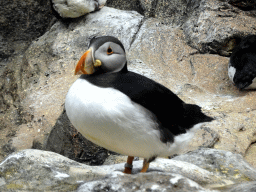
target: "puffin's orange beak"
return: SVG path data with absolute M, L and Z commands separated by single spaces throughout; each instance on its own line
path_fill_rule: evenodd
M 77 64 L 75 70 L 75 75 L 84 74 L 90 74 L 94 73 L 94 60 L 92 54 L 92 50 L 91 48 L 85 52 L 80 59 Z

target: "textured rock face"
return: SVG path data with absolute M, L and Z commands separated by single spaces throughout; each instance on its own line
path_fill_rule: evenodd
M 0 15 L 1 15 L 0 24 L 1 27 L 0 36 L 1 41 L 0 46 L 0 59 L 3 60 L 9 58 L 10 56 L 19 54 L 23 52 L 27 47 L 32 40 L 39 37 L 45 33 L 48 28 L 52 25 L 53 16 L 51 10 L 50 1 L 31 0 L 27 0 L 21 1 L 10 0 L 1 2 Z
M 210 52 L 228 56 L 234 47 L 237 42 L 241 37 L 246 35 L 255 33 L 255 11 L 243 11 L 238 8 L 233 6 L 226 1 L 206 0 L 202 0 L 197 5 L 188 20 L 184 23 L 183 28 L 188 44 L 193 47 L 204 53 Z
M 124 10 L 133 10 L 138 12 L 143 15 L 147 18 L 149 17 L 153 17 L 159 19 L 163 24 L 182 25 L 187 18 L 187 12 L 189 12 L 188 8 L 191 6 L 188 6 L 187 1 L 174 0 L 170 1 L 161 0 L 155 1 L 157 0 L 133 0 L 129 1 L 115 0 L 108 0 L 106 5 L 112 7 Z
M 2 1 L 0 8 L 0 84 L 0 133 L 1 137 L 0 142 L 0 159 L 3 159 L 4 156 L 14 151 L 15 149 L 12 145 L 11 139 L 15 136 L 18 126 L 24 123 L 31 122 L 34 116 L 23 111 L 21 102 L 25 95 L 24 90 L 26 89 L 26 85 L 31 82 L 25 82 L 34 75 L 26 70 L 26 66 L 25 59 L 23 54 L 28 48 L 32 41 L 44 34 L 54 23 L 56 20 L 52 13 L 50 1 L 31 0 L 17 1 L 9 0 L 11 1 Z
M 175 191 L 188 191 L 215 192 L 222 191 L 222 187 L 228 187 L 230 191 L 240 188 L 240 192 L 246 192 L 255 185 L 256 175 L 256 170 L 251 167 L 243 160 L 241 155 L 237 155 L 229 152 L 211 149 L 203 149 L 196 151 L 186 156 L 181 156 L 182 160 L 158 159 L 151 163 L 150 167 L 147 173 L 138 173 L 142 165 L 142 161 L 134 161 L 133 175 L 124 175 L 122 171 L 124 167 L 124 163 L 114 165 L 96 166 L 90 166 L 78 163 L 74 161 L 55 153 L 38 150 L 33 150 L 30 149 L 14 153 L 6 158 L 0 165 L 0 187 L 1 191 L 76 191 L 80 192 L 99 191 L 136 191 L 140 190 L 145 191 L 157 191 L 168 190 Z M 188 163 L 191 158 L 199 157 L 197 162 L 195 159 L 193 163 Z M 232 170 L 227 178 L 227 170 Z M 246 181 L 248 183 L 241 184 L 239 183 Z M 222 170 L 217 172 L 215 169 Z M 235 184 L 234 188 L 231 184 Z
M 61 17 L 66 18 L 76 18 L 91 12 L 99 10 L 102 6 L 103 7 L 106 2 L 106 0 L 52 0 L 54 9 L 58 12 Z
M 118 191 L 122 192 L 129 191 L 170 191 L 174 192 L 178 191 L 189 192 L 196 192 L 200 191 L 205 192 L 214 192 L 214 190 L 205 189 L 196 183 L 191 180 L 184 177 L 180 175 L 175 174 L 157 173 L 152 174 L 141 174 L 133 176 L 126 177 L 126 176 L 122 177 L 110 178 L 97 181 L 88 182 L 82 185 L 78 188 L 77 192 L 102 191 Z

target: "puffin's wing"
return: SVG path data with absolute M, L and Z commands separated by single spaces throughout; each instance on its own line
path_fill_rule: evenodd
M 79 78 L 84 78 L 91 83 L 98 86 L 103 87 L 111 87 L 120 91 L 125 94 L 133 101 L 151 111 L 156 117 L 162 126 L 170 130 L 174 135 L 182 133 L 186 130 L 183 129 L 189 128 L 197 123 L 213 120 L 211 118 L 207 120 L 208 117 L 201 112 L 201 108 L 196 105 L 186 104 L 170 90 L 162 85 L 146 77 L 133 72 L 127 72 L 125 73 L 110 73 L 92 76 L 83 75 Z

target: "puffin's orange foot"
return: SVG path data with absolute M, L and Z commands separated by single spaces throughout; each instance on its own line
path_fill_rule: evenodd
M 127 161 L 127 163 L 125 165 L 125 171 L 124 169 L 123 173 L 130 174 L 131 174 L 131 173 L 133 166 L 132 164 L 133 162 L 134 157 L 132 156 L 128 156 Z
M 150 164 L 145 158 L 143 162 L 143 167 L 141 171 L 139 172 L 144 173 L 145 173 L 149 167 L 149 163 Z
M 126 166 L 123 172 L 123 173 L 130 174 L 131 174 L 132 169 L 127 167 Z

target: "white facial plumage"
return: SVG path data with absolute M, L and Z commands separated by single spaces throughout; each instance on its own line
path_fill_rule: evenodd
M 107 42 L 102 45 L 96 50 L 95 49 L 94 58 L 95 60 L 99 60 L 102 62 L 102 66 L 101 67 L 103 71 L 108 72 L 115 72 L 119 71 L 123 68 L 126 63 L 126 56 L 125 52 L 120 45 L 117 44 L 112 42 Z

